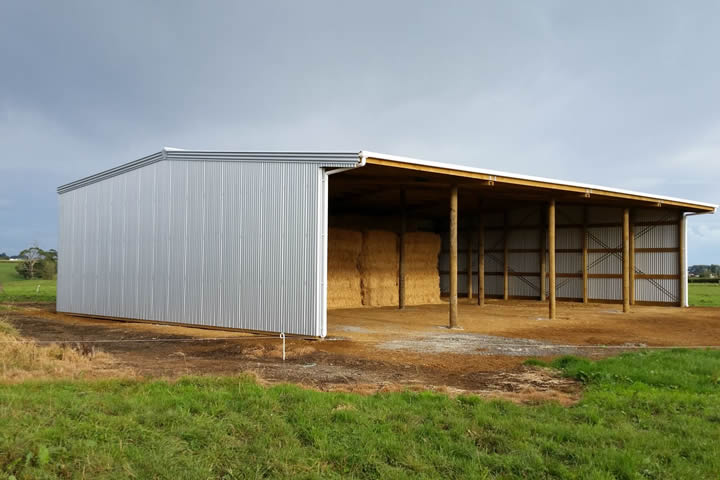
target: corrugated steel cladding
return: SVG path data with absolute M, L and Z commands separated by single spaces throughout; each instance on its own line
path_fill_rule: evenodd
M 588 249 L 617 250 L 614 252 L 588 252 L 588 297 L 592 300 L 622 301 L 622 208 L 588 207 L 587 223 L 595 226 L 588 227 Z M 511 297 L 540 297 L 540 243 L 542 238 L 539 228 L 544 208 L 535 207 L 509 210 L 508 223 L 512 228 L 508 236 L 509 293 Z M 633 209 L 632 218 L 636 249 L 679 249 L 679 230 L 680 212 L 670 209 Z M 582 275 L 582 231 L 577 226 L 583 224 L 583 206 L 558 205 L 556 217 L 556 248 L 577 251 L 556 253 L 556 270 L 558 274 Z M 485 214 L 485 284 L 487 296 L 503 297 L 504 246 L 503 213 Z M 635 278 L 635 299 L 639 302 L 660 302 L 674 304 L 680 302 L 680 279 Z M 635 275 L 679 275 L 679 251 L 641 252 L 635 251 Z M 561 298 L 582 300 L 582 278 L 558 276 L 557 281 L 557 296 Z M 460 231 L 458 245 L 458 293 L 462 296 L 467 295 L 466 281 L 467 269 L 466 263 L 467 233 Z M 441 272 L 441 291 L 449 291 L 447 234 L 444 234 L 439 266 Z M 473 293 L 477 295 L 477 256 L 474 252 L 472 265 L 473 277 Z M 592 278 L 594 274 L 612 274 L 618 278 Z M 642 225 L 643 222 L 674 223 L 665 225 Z M 512 252 L 513 249 L 538 250 L 537 252 Z M 546 277 L 546 292 L 550 290 Z
M 57 310 L 71 313 L 325 336 L 324 267 L 323 237 L 326 227 L 325 187 L 323 167 L 349 167 L 358 164 L 358 154 L 267 154 L 170 151 L 148 157 L 123 167 L 61 187 Z

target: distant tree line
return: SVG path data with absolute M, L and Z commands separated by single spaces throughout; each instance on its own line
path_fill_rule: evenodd
M 713 276 L 717 277 L 720 276 L 720 265 L 713 264 L 711 265 L 693 265 L 688 268 L 688 272 L 693 275 L 696 275 L 702 277 L 708 277 Z

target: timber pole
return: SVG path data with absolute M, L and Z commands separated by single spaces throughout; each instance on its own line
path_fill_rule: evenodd
M 450 265 L 449 284 L 450 288 L 449 309 L 449 328 L 457 328 L 458 304 L 458 284 L 457 280 L 458 264 L 458 254 L 457 250 L 458 240 L 458 186 L 454 184 L 451 188 L 450 203 L 450 254 L 449 261 Z
M 546 217 L 545 211 L 541 207 L 540 219 L 541 217 L 540 233 L 540 301 L 545 301 L 547 297 L 546 287 L 547 275 L 547 240 Z
M 622 258 L 623 276 L 622 284 L 623 312 L 627 313 L 630 309 L 630 261 L 629 256 L 630 252 L 629 243 L 629 209 L 626 207 L 623 211 L 623 254 Z
M 556 224 L 556 203 L 554 199 L 550 201 L 548 212 L 548 235 L 549 291 L 549 318 L 553 321 L 556 317 Z
M 679 272 L 680 276 L 679 285 L 680 302 L 679 303 L 681 307 L 688 307 L 688 277 L 687 254 L 687 229 L 687 216 L 682 212 L 680 212 L 681 217 L 680 218 L 678 232 L 679 260 Z
M 588 208 L 583 206 L 583 217 L 582 240 L 582 291 L 583 303 L 588 304 L 588 237 L 589 237 L 587 228 L 588 218 Z
M 503 298 L 506 302 L 509 298 L 509 243 L 508 214 L 505 210 L 503 218 L 504 219 L 503 223 L 504 227 L 503 232 L 504 251 L 503 255 L 504 273 Z
M 473 251 L 472 247 L 473 243 L 473 230 L 469 227 L 467 234 L 466 240 L 467 246 L 466 265 L 467 263 L 467 280 L 466 284 L 467 292 L 467 298 L 472 301 L 473 293 L 473 273 L 472 269 L 473 259 Z
M 484 221 L 482 211 L 482 204 L 480 210 L 478 230 L 478 244 L 477 253 L 478 277 L 477 281 L 478 285 L 478 306 L 484 306 L 485 302 L 485 253 L 484 230 Z
M 406 200 L 406 192 L 403 188 L 400 193 L 401 213 L 400 227 L 399 250 L 398 288 L 399 298 L 398 305 L 399 309 L 403 309 L 405 306 L 405 295 L 406 291 L 405 280 L 405 261 L 406 263 L 405 240 L 407 225 Z
M 635 305 L 635 238 L 632 213 L 630 210 L 629 217 L 629 296 L 630 306 Z

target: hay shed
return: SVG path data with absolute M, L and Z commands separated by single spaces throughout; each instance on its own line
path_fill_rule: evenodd
M 362 151 L 353 153 L 192 151 L 167 148 L 147 157 L 59 187 L 60 220 L 57 310 L 69 314 L 323 337 L 327 334 L 327 308 L 371 308 L 448 303 L 449 325 L 457 325 L 457 297 L 475 298 L 480 306 L 486 298 L 522 298 L 548 302 L 548 318 L 554 318 L 557 300 L 621 303 L 626 311 L 633 304 L 678 306 L 687 305 L 686 220 L 690 215 L 715 212 L 715 205 L 670 197 Z

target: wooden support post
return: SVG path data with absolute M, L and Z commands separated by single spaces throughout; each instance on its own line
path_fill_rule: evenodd
M 398 282 L 398 286 L 399 300 L 398 305 L 399 309 L 403 309 L 405 306 L 406 293 L 405 282 L 405 263 L 406 259 L 405 244 L 405 237 L 407 226 L 406 199 L 406 192 L 403 188 L 400 193 L 401 213 L 399 243 L 399 259 Z
M 630 262 L 629 255 L 630 251 L 629 246 L 629 209 L 625 208 L 623 211 L 623 246 L 622 265 L 623 269 L 622 286 L 623 312 L 629 312 L 630 308 L 630 293 L 629 289 L 630 279 Z
M 466 284 L 467 288 L 467 298 L 472 300 L 473 294 L 473 274 L 472 270 L 473 256 L 472 244 L 473 246 L 473 232 L 470 227 L 467 232 L 466 238 L 467 248 L 466 256 L 467 272 L 467 280 Z
M 583 207 L 583 219 L 582 242 L 582 293 L 583 303 L 588 303 L 588 237 L 589 237 L 587 229 L 588 217 L 588 207 Z
M 458 186 L 454 184 L 451 188 L 450 203 L 450 254 L 449 259 L 450 265 L 449 283 L 450 288 L 449 309 L 449 328 L 457 328 L 458 300 L 457 266 L 458 258 L 457 254 L 458 236 Z
M 504 213 L 503 233 L 504 251 L 503 257 L 504 269 L 503 298 L 506 302 L 509 298 L 509 245 L 508 238 L 509 234 L 508 223 L 508 214 L 506 210 Z
M 546 218 L 546 214 L 543 208 L 541 208 L 540 244 L 540 301 L 545 301 L 547 297 L 546 287 L 547 273 L 547 239 Z
M 632 211 L 630 211 L 629 218 L 629 299 L 630 305 L 635 305 L 635 240 L 634 227 L 632 221 Z
M 556 234 L 556 203 L 554 199 L 550 201 L 548 212 L 548 235 L 549 291 L 549 318 L 553 321 L 556 317 Z
M 687 245 L 686 228 L 687 216 L 682 212 L 680 212 L 681 217 L 680 219 L 678 231 L 679 261 L 679 270 L 680 278 L 679 285 L 680 307 L 688 307 L 688 277 L 687 254 Z
M 477 230 L 478 240 L 477 254 L 478 276 L 478 306 L 484 306 L 485 296 L 485 253 L 484 230 L 484 221 L 482 211 L 482 204 L 480 207 L 478 231 Z

